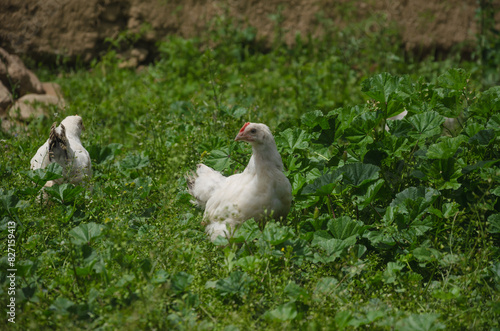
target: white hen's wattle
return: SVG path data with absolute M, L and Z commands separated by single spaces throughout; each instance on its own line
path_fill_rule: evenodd
M 83 122 L 80 116 L 76 115 L 66 117 L 57 128 L 55 123 L 52 125 L 49 138 L 37 151 L 31 161 L 31 170 L 46 168 L 50 163 L 57 162 L 63 169 L 63 178 L 47 182 L 44 186 L 51 186 L 54 184 L 60 184 L 64 182 L 75 184 L 85 183 L 92 176 L 91 161 L 89 154 L 81 143 L 80 138 L 83 127 Z
M 246 141 L 252 145 L 253 154 L 245 170 L 241 173 L 226 177 L 205 165 L 199 164 L 196 174 L 188 179 L 189 192 L 195 198 L 198 205 L 205 209 L 204 218 L 208 223 L 206 231 L 213 242 L 219 235 L 229 238 L 236 227 L 252 217 L 257 221 L 270 217 L 277 219 L 287 216 L 292 201 L 291 186 L 289 181 L 283 173 L 283 164 L 271 132 L 265 124 L 253 123 L 246 123 L 235 138 L 236 141 Z

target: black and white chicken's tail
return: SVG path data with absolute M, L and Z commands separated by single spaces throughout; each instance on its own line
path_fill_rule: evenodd
M 55 121 L 51 127 L 49 138 L 49 158 L 50 162 L 56 162 L 62 165 L 67 162 L 69 158 L 68 155 L 68 140 L 67 140 L 65 127 L 62 123 L 60 126 L 60 132 L 58 132 L 56 123 Z

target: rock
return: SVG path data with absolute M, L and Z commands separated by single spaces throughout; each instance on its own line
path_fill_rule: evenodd
M 41 82 L 39 80 L 32 71 L 26 68 L 21 59 L 16 55 L 9 54 L 4 49 L 0 48 L 0 58 L 6 68 L 6 74 L 4 69 L 0 67 L 0 80 L 5 86 L 10 88 L 13 93 L 22 96 L 31 93 L 35 93 L 39 94 L 44 93 Z
M 147 58 L 148 52 L 146 49 L 139 48 L 135 48 L 131 50 L 131 56 L 137 58 L 139 62 L 142 62 Z
M 51 95 L 27 94 L 16 101 L 9 111 L 9 117 L 20 120 L 28 120 L 32 116 L 36 117 L 42 115 L 47 115 L 47 110 L 52 104 L 60 108 L 64 108 L 65 104 L 64 100 L 55 96 Z
M 118 65 L 119 68 L 135 68 L 142 62 L 147 58 L 148 52 L 146 49 L 139 48 L 135 48 L 130 51 L 125 53 L 126 54 L 120 54 L 119 57 L 124 59 L 124 61 L 120 62 Z
M 122 69 L 125 68 L 134 68 L 138 66 L 138 62 L 136 58 L 130 58 L 128 59 L 123 61 L 118 64 L 118 67 Z
M 9 105 L 13 102 L 12 95 L 8 89 L 0 82 L 0 117 L 4 116 Z
M 61 87 L 57 83 L 49 82 L 43 82 L 42 85 L 43 91 L 44 89 L 45 94 L 55 96 L 59 98 L 59 99 L 63 99 L 63 96 Z
M 3 84 L 5 78 L 3 77 L 7 77 L 7 68 L 6 64 L 2 59 L 2 57 L 0 57 L 0 80 Z
M 7 118 L 2 118 L 1 121 L 1 127 L 2 131 L 6 132 L 10 132 L 11 131 L 16 127 L 16 123 L 15 123 L 11 120 Z

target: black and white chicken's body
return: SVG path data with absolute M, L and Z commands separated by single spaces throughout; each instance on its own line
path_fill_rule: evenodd
M 76 115 L 66 117 L 57 128 L 55 123 L 52 125 L 49 138 L 37 151 L 31 161 L 31 170 L 46 168 L 50 163 L 57 162 L 63 169 L 63 178 L 47 182 L 44 186 L 51 186 L 54 184 L 60 184 L 64 182 L 75 184 L 85 183 L 92 175 L 91 162 L 89 154 L 81 143 L 80 138 L 83 127 L 83 122 L 80 116 Z
M 188 186 L 190 194 L 195 198 L 198 205 L 205 209 L 204 218 L 208 223 L 206 231 L 213 242 L 219 235 L 226 237 L 230 237 L 237 226 L 252 218 L 257 221 L 270 217 L 277 219 L 287 216 L 292 201 L 291 184 L 283 172 L 283 164 L 270 129 L 265 124 L 253 123 L 246 123 L 241 129 L 235 139 L 237 141 L 246 141 L 252 145 L 253 154 L 245 170 L 241 173 L 227 177 L 205 165 L 199 164 L 196 174 L 188 179 Z

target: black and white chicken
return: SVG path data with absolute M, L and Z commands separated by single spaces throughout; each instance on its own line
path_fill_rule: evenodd
M 63 178 L 47 182 L 44 186 L 51 186 L 54 184 L 60 184 L 64 182 L 75 184 L 85 183 L 92 175 L 91 162 L 89 154 L 82 144 L 80 138 L 83 127 L 83 122 L 80 116 L 76 115 L 66 117 L 58 127 L 54 122 L 51 128 L 49 138 L 37 151 L 31 161 L 31 170 L 46 168 L 50 163 L 57 162 L 63 169 Z

